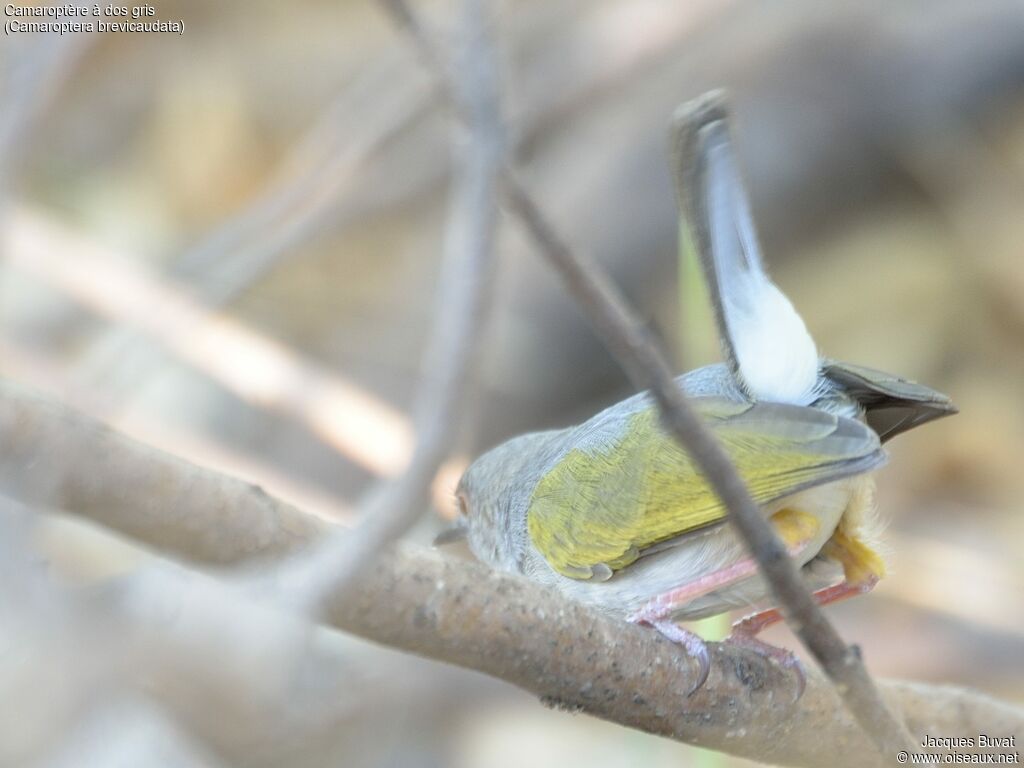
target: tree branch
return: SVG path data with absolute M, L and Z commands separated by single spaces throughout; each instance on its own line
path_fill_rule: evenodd
M 299 550 L 328 525 L 267 495 L 259 487 L 207 470 L 197 473 L 192 464 L 150 448 L 140 452 L 138 444 L 54 402 L 39 398 L 7 383 L 0 383 L 0 491 L 26 505 L 69 510 L 160 550 L 205 564 L 227 564 L 250 558 L 280 556 Z
M 247 599 L 236 584 L 135 550 L 62 515 L 40 514 L 0 494 L 0 647 L 22 649 L 17 653 L 0 653 L 0 701 L 33 702 L 18 712 L 16 736 L 9 732 L 2 745 L 2 765 L 38 765 L 29 755 L 52 751 L 56 742 L 68 758 L 83 747 L 72 734 L 76 731 L 97 736 L 97 704 L 111 703 L 125 696 L 142 696 L 155 711 L 167 712 L 190 740 L 214 749 L 229 765 L 293 765 L 295 752 L 321 755 L 320 764 L 336 764 L 327 755 L 362 748 L 367 724 L 387 718 L 399 700 L 405 716 L 419 720 L 440 709 L 456 716 L 497 688 L 489 681 L 356 642 L 352 637 L 312 624 L 298 612 L 283 612 L 279 604 Z M 139 737 L 134 720 L 106 736 L 112 742 Z M 165 761 L 140 759 L 116 764 L 165 765 Z M 115 564 L 127 555 L 135 565 L 129 572 Z
M 539 585 L 471 563 L 450 560 L 428 551 L 407 546 L 383 551 L 360 574 L 350 589 L 333 589 L 325 605 L 328 623 L 376 642 L 487 673 L 535 693 L 550 703 L 579 710 L 634 728 L 742 756 L 787 765 L 820 767 L 823 743 L 829 745 L 831 766 L 888 765 L 892 760 L 869 757 L 872 742 L 842 710 L 832 685 L 813 673 L 804 695 L 794 703 L 791 676 L 755 654 L 738 648 L 710 643 L 712 667 L 706 686 L 687 698 L 694 665 L 682 650 L 652 632 L 595 613 Z M 149 546 L 198 563 L 241 564 L 259 556 L 296 551 L 322 534 L 324 525 L 250 486 L 125 439 L 87 418 L 6 384 L 0 386 L 0 491 L 36 505 L 59 506 L 128 535 Z M 918 739 L 925 734 L 994 733 L 1024 737 L 1024 711 L 967 690 L 885 682 L 883 689 L 887 703 L 902 715 Z
M 847 646 L 812 597 L 783 544 L 755 504 L 729 458 L 698 417 L 679 388 L 666 361 L 608 277 L 594 263 L 571 250 L 558 235 L 508 166 L 503 169 L 505 200 L 510 210 L 520 220 L 544 256 L 550 261 L 604 343 L 639 390 L 648 390 L 659 408 L 666 429 L 692 458 L 729 512 L 729 517 L 760 569 L 788 623 L 835 684 L 849 710 L 872 739 L 880 755 L 890 755 L 913 746 L 906 728 L 891 714 L 862 663 L 857 647 Z M 458 116 L 466 113 L 449 81 L 443 55 L 423 28 L 405 0 L 381 0 L 391 17 L 409 34 L 422 59 L 445 88 Z
M 794 703 L 792 678 L 764 658 L 728 644 L 710 643 L 711 671 L 707 683 L 691 697 L 686 694 L 693 682 L 694 666 L 682 650 L 658 634 L 599 615 L 533 583 L 492 571 L 481 564 L 456 562 L 406 546 L 375 561 L 353 593 L 336 593 L 327 617 L 332 624 L 377 642 L 487 673 L 532 692 L 551 705 L 587 713 L 641 730 L 766 763 L 821 768 L 824 753 L 830 766 L 888 766 L 896 755 L 875 756 L 876 744 L 844 710 L 833 685 L 819 675 L 810 675 L 804 695 Z M 886 705 L 902 715 L 919 743 L 925 734 L 1024 733 L 1024 711 L 963 689 L 887 681 L 882 688 Z

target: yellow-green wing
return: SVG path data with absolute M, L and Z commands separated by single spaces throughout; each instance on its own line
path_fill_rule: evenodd
M 528 528 L 533 543 L 557 573 L 584 580 L 629 565 L 648 547 L 723 520 L 727 511 L 684 451 L 664 432 L 652 407 L 615 417 L 614 408 L 577 429 L 570 449 L 546 472 L 532 493 L 528 510 Z M 774 403 L 741 404 L 714 397 L 696 398 L 692 401 L 734 462 L 756 503 L 767 504 L 802 489 L 873 469 L 885 460 L 878 436 L 862 423 L 812 408 Z

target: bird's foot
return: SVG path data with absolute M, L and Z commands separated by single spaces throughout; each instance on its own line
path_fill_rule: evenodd
M 704 685 L 708 677 L 710 669 L 710 655 L 705 641 L 698 635 L 665 618 L 645 618 L 640 614 L 636 614 L 628 620 L 642 626 L 649 626 L 653 628 L 670 641 L 683 647 L 687 653 L 697 664 L 697 675 L 695 681 L 688 691 L 686 696 L 691 696 Z
M 797 657 L 790 650 L 774 646 L 759 639 L 753 634 L 743 630 L 734 625 L 733 632 L 722 642 L 735 646 L 748 649 L 774 662 L 783 668 L 792 671 L 796 684 L 796 692 L 794 701 L 800 700 L 806 686 L 806 673 L 803 665 Z

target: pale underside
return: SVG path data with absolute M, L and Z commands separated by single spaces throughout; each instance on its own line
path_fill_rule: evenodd
M 604 581 L 567 578 L 555 572 L 539 553 L 533 552 L 524 564 L 524 569 L 531 578 L 553 585 L 571 597 L 610 614 L 627 616 L 641 609 L 648 601 L 746 557 L 746 551 L 731 526 L 717 524 L 679 538 L 672 545 L 645 555 Z M 836 583 L 844 578 L 843 564 L 822 554 L 822 547 L 838 527 L 847 531 L 849 535 L 873 548 L 879 540 L 878 519 L 874 512 L 873 495 L 874 482 L 871 474 L 861 474 L 795 493 L 766 506 L 765 513 L 769 516 L 783 509 L 811 512 L 820 524 L 814 537 L 794 555 L 794 561 L 800 567 L 810 589 L 814 590 Z M 731 610 L 756 608 L 770 602 L 767 585 L 760 576 L 754 576 L 696 599 L 673 613 L 675 620 L 694 620 Z

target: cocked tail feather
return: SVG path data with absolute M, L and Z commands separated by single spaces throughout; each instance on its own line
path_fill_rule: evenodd
M 673 151 L 676 181 L 683 223 L 690 229 L 707 282 L 726 359 L 734 375 L 753 399 L 807 405 L 816 397 L 819 373 L 817 348 L 801 317 L 788 299 L 770 279 L 764 267 L 751 210 L 732 147 L 728 107 L 724 93 L 717 90 L 681 107 L 673 117 Z
M 527 524 L 532 543 L 556 572 L 574 579 L 605 579 L 642 556 L 647 550 L 724 521 L 727 511 L 690 458 L 661 427 L 655 408 L 648 407 L 597 427 L 604 433 L 599 440 L 588 439 L 589 422 L 579 427 L 570 442 L 575 445 L 547 471 L 533 491 L 528 507 Z M 766 505 L 804 489 L 875 469 L 886 460 L 877 434 L 862 423 L 813 408 L 768 402 L 746 403 L 714 397 L 696 397 L 692 402 L 734 463 L 756 503 Z

